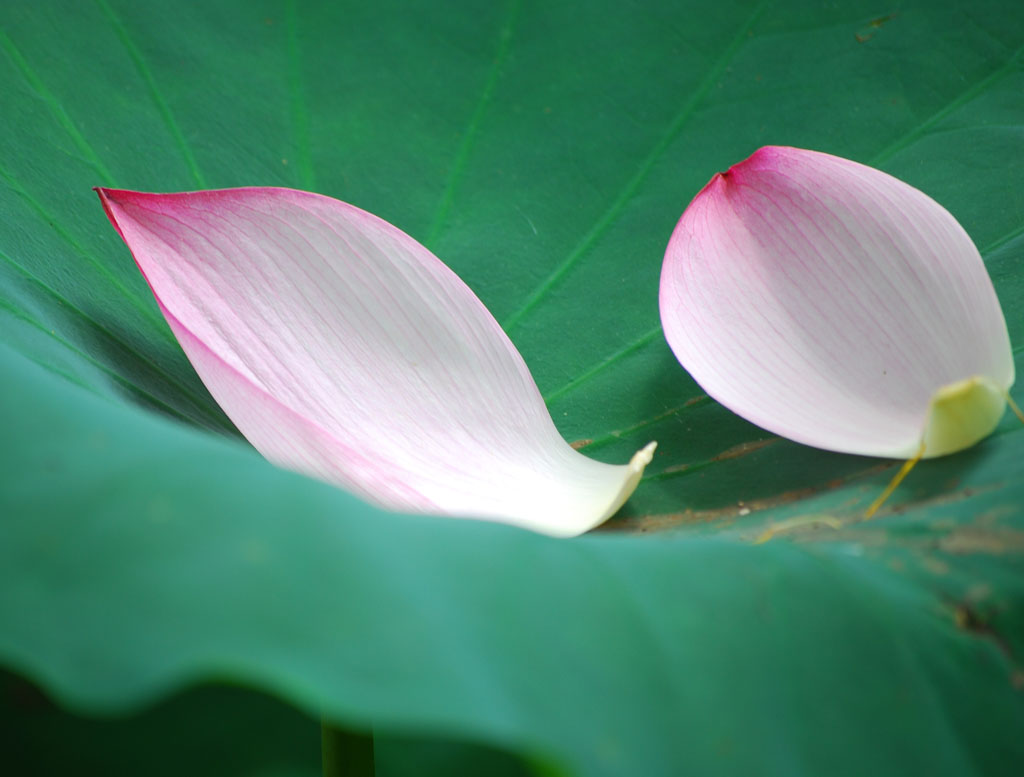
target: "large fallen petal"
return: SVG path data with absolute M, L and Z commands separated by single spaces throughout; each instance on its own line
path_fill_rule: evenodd
M 686 209 L 668 245 L 661 278 L 660 307 L 666 338 L 682 364 L 711 396 L 754 423 L 796 441 L 835 451 L 909 459 L 925 445 L 924 456 L 942 455 L 968 446 L 990 433 L 1005 410 L 1006 393 L 1014 380 L 1014 366 L 1004 317 L 980 255 L 964 230 L 944 208 L 916 189 L 878 170 L 822 153 L 783 147 L 766 147 L 711 180 Z
M 496 519 L 561 537 L 579 534 L 609 518 L 633 492 L 653 450 L 650 445 L 622 467 L 596 462 L 574 451 L 559 435 L 523 359 L 473 291 L 423 246 L 381 219 L 335 199 L 304 192 L 270 187 L 162 195 L 98 189 L 107 214 L 133 253 L 175 335 L 211 393 L 254 446 L 274 463 L 326 480 L 391 509 Z

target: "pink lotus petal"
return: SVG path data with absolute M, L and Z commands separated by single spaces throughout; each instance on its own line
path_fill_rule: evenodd
M 901 458 L 913 457 L 924 440 L 928 457 L 967 447 L 991 432 L 1004 411 L 1006 393 L 1015 377 L 1006 323 L 981 257 L 966 233 L 946 210 L 917 189 L 877 170 L 823 153 L 783 147 L 764 147 L 743 162 L 715 176 L 686 209 L 668 245 L 661 278 L 660 309 L 667 340 L 681 363 L 711 396 L 750 421 L 792 440 L 836 451 Z
M 492 316 L 464 283 L 424 247 L 381 219 L 344 203 L 314 194 L 273 187 L 162 195 L 103 189 L 98 191 L 110 219 L 132 251 L 174 333 L 211 393 L 254 446 L 273 462 L 336 484 L 390 509 L 490 518 L 558 536 L 577 535 L 604 521 L 630 496 L 653 452 L 650 446 L 623 467 L 599 463 L 574 451 L 558 434 L 524 361 Z

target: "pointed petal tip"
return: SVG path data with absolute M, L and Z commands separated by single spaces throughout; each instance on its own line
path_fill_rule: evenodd
M 782 161 L 793 161 L 798 163 L 810 157 L 816 157 L 828 159 L 840 163 L 852 163 L 852 161 L 823 152 L 782 145 L 766 145 L 758 148 L 744 159 L 731 165 L 725 173 L 718 173 L 716 177 L 720 176 L 726 179 L 742 177 L 747 171 L 776 168 Z
M 174 194 L 161 194 L 98 186 L 92 188 L 104 203 L 112 203 L 120 205 L 149 200 L 159 201 L 160 200 L 166 200 L 175 196 Z
M 612 500 L 607 508 L 596 521 L 573 534 L 580 534 L 602 524 L 617 513 L 637 488 L 646 468 L 651 463 L 658 442 L 652 441 L 634 454 L 625 469 L 626 475 L 619 490 Z
M 102 201 L 117 201 L 117 195 L 125 193 L 125 191 L 101 186 L 96 186 L 92 189 L 95 191 Z
M 730 170 L 716 172 L 694 197 L 690 204 L 690 206 L 699 201 L 706 196 L 713 196 L 715 191 L 726 182 L 728 176 L 733 168 L 728 169 Z M 683 217 L 687 214 L 684 210 Z
M 726 170 L 716 172 L 695 197 L 694 201 L 700 199 L 703 195 L 712 194 L 720 187 L 737 182 L 743 175 L 746 170 L 752 167 L 765 166 L 791 152 L 803 150 L 785 146 L 768 145 L 760 147 L 746 158 L 729 166 Z
M 632 471 L 642 473 L 651 462 L 658 444 L 656 441 L 652 441 L 632 456 L 629 465 Z
M 152 197 L 157 198 L 162 196 L 106 187 L 98 186 L 93 188 L 100 200 L 101 204 L 108 219 L 118 234 L 127 245 L 128 241 L 121 226 L 121 220 L 125 218 L 124 205 L 145 197 Z
M 117 206 L 121 207 L 148 199 L 160 199 L 170 195 L 155 194 L 100 186 L 97 186 L 92 188 L 97 194 L 106 211 L 110 216 L 112 206 Z

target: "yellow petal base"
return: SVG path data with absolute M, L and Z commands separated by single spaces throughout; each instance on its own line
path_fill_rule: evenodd
M 1006 390 L 999 387 L 989 379 L 979 375 L 943 386 L 933 396 L 930 405 L 927 423 L 923 437 L 924 449 L 923 458 L 929 458 L 949 454 L 970 447 L 991 433 L 995 428 L 1005 411 L 1006 403 Z
M 921 459 L 936 457 L 957 452 L 973 445 L 990 434 L 1000 421 L 1008 402 L 1023 422 L 1024 418 L 1005 389 L 1001 389 L 990 379 L 980 376 L 970 378 L 945 385 L 935 392 L 930 403 L 925 430 L 917 452 L 908 459 L 880 496 L 869 506 L 864 517 L 870 519 Z

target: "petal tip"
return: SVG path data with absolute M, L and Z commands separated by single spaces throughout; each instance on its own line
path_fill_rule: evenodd
M 93 187 L 99 198 L 105 214 L 110 222 L 114 227 L 120 237 L 124 240 L 124 234 L 113 211 L 113 201 L 110 196 L 111 190 L 104 187 Z
M 651 464 L 658 442 L 652 441 L 634 454 L 629 463 L 631 471 L 642 474 L 647 465 Z
M 652 461 L 657 442 L 652 441 L 634 454 L 627 466 L 627 473 L 617 494 L 603 514 L 589 528 L 599 525 L 615 514 L 631 496 L 639 484 L 646 467 Z
M 103 202 L 116 201 L 117 199 L 116 195 L 121 191 L 107 187 L 100 186 L 91 187 Z

